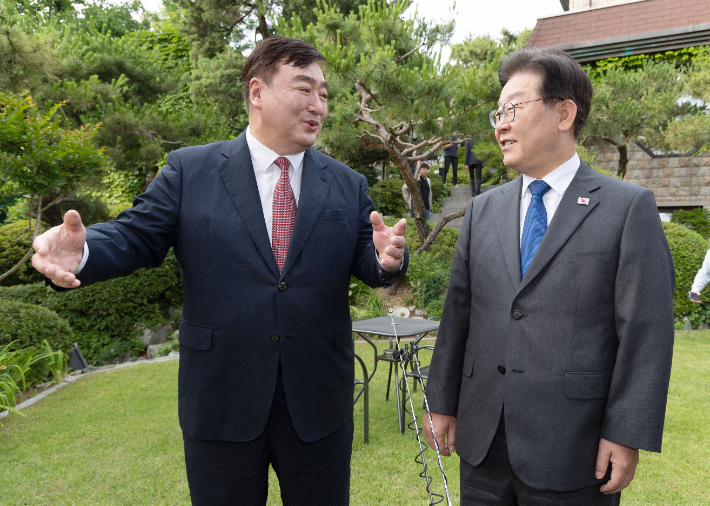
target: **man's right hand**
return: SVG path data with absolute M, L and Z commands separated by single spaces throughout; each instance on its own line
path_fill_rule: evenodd
M 693 302 L 697 304 L 702 304 L 702 302 L 701 300 L 689 299 Z M 692 291 L 692 293 L 698 295 L 698 299 L 700 297 L 700 293 L 698 292 Z
M 469 167 L 469 165 L 465 165 L 465 168 L 468 172 L 470 170 Z
M 455 452 L 456 425 L 457 421 L 457 417 L 432 412 L 431 415 L 437 442 L 439 443 L 439 451 L 442 456 L 450 456 L 451 452 Z M 432 434 L 429 418 L 426 414 L 423 416 L 424 420 L 423 429 L 427 442 L 431 448 L 435 448 L 434 439 Z
M 35 238 L 32 246 L 36 252 L 32 258 L 32 265 L 40 272 L 49 278 L 55 285 L 65 288 L 77 288 L 80 284 L 74 273 L 82 261 L 83 249 L 86 239 L 86 230 L 77 211 L 71 210 L 64 215 L 64 223 L 51 229 Z

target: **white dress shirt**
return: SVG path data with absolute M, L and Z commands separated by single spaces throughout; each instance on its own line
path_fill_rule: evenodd
M 246 135 L 246 140 L 249 148 L 266 225 L 270 241 L 272 240 L 272 225 L 273 219 L 272 214 L 274 189 L 281 175 L 281 169 L 273 162 L 281 156 L 258 141 L 247 126 Z M 289 175 L 290 183 L 298 206 L 303 168 L 304 151 L 293 155 L 284 156 L 290 161 Z
M 547 224 L 549 225 L 555 213 L 564 194 L 575 175 L 580 165 L 580 159 L 576 152 L 572 158 L 542 178 L 551 188 L 544 194 L 542 198 L 547 214 Z M 532 198 L 532 194 L 528 186 L 537 179 L 523 174 L 523 181 L 520 210 L 520 239 L 522 242 L 522 237 L 525 219 L 526 214 Z

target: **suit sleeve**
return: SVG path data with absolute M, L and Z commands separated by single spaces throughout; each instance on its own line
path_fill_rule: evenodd
M 649 451 L 660 452 L 672 358 L 674 335 L 673 300 L 675 273 L 669 246 L 660 222 L 653 193 L 644 189 L 636 196 L 629 210 L 620 243 L 620 254 L 615 289 L 615 312 L 618 347 L 602 430 L 602 438 L 616 443 Z
M 85 286 L 108 279 L 128 275 L 142 267 L 156 267 L 162 263 L 170 247 L 175 244 L 178 224 L 182 183 L 179 156 L 173 151 L 168 157 L 168 162 L 146 191 L 135 199 L 132 207 L 122 212 L 115 220 L 87 227 L 87 240 L 91 253 L 86 265 L 78 277 Z
M 470 252 L 472 208 L 474 200 L 470 200 L 457 242 L 440 326 L 432 358 L 427 385 L 427 398 L 432 412 L 453 416 L 457 415 L 465 349 L 470 330 L 471 298 Z

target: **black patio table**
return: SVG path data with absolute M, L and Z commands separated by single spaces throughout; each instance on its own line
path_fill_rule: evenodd
M 379 361 L 384 361 L 390 363 L 386 400 L 388 400 L 393 366 L 395 378 L 395 389 L 397 401 L 397 409 L 399 428 L 399 433 L 404 433 L 405 424 L 403 408 L 400 401 L 398 368 L 394 365 L 399 362 L 393 357 L 386 355 L 378 355 L 376 346 L 368 336 L 385 336 L 389 338 L 390 349 L 399 349 L 398 343 L 392 338 L 406 338 L 414 336 L 413 344 L 418 344 L 420 340 L 430 332 L 439 329 L 439 321 L 423 319 L 383 316 L 353 322 L 351 330 L 371 345 L 374 351 L 374 367 L 372 372 L 367 378 L 368 384 L 374 375 Z

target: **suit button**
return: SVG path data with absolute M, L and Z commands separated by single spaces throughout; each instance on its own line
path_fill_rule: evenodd
M 275 343 L 279 342 L 280 338 L 279 339 L 279 335 L 272 335 L 271 338 L 271 340 Z
M 515 320 L 519 320 L 523 315 L 522 314 L 519 310 L 516 309 L 513 313 L 512 316 Z
M 499 373 L 504 375 L 506 371 L 506 368 L 504 366 L 500 365 L 499 364 L 498 369 Z
M 281 291 L 285 291 L 287 287 L 286 283 L 284 282 L 280 282 L 278 286 L 278 289 Z

